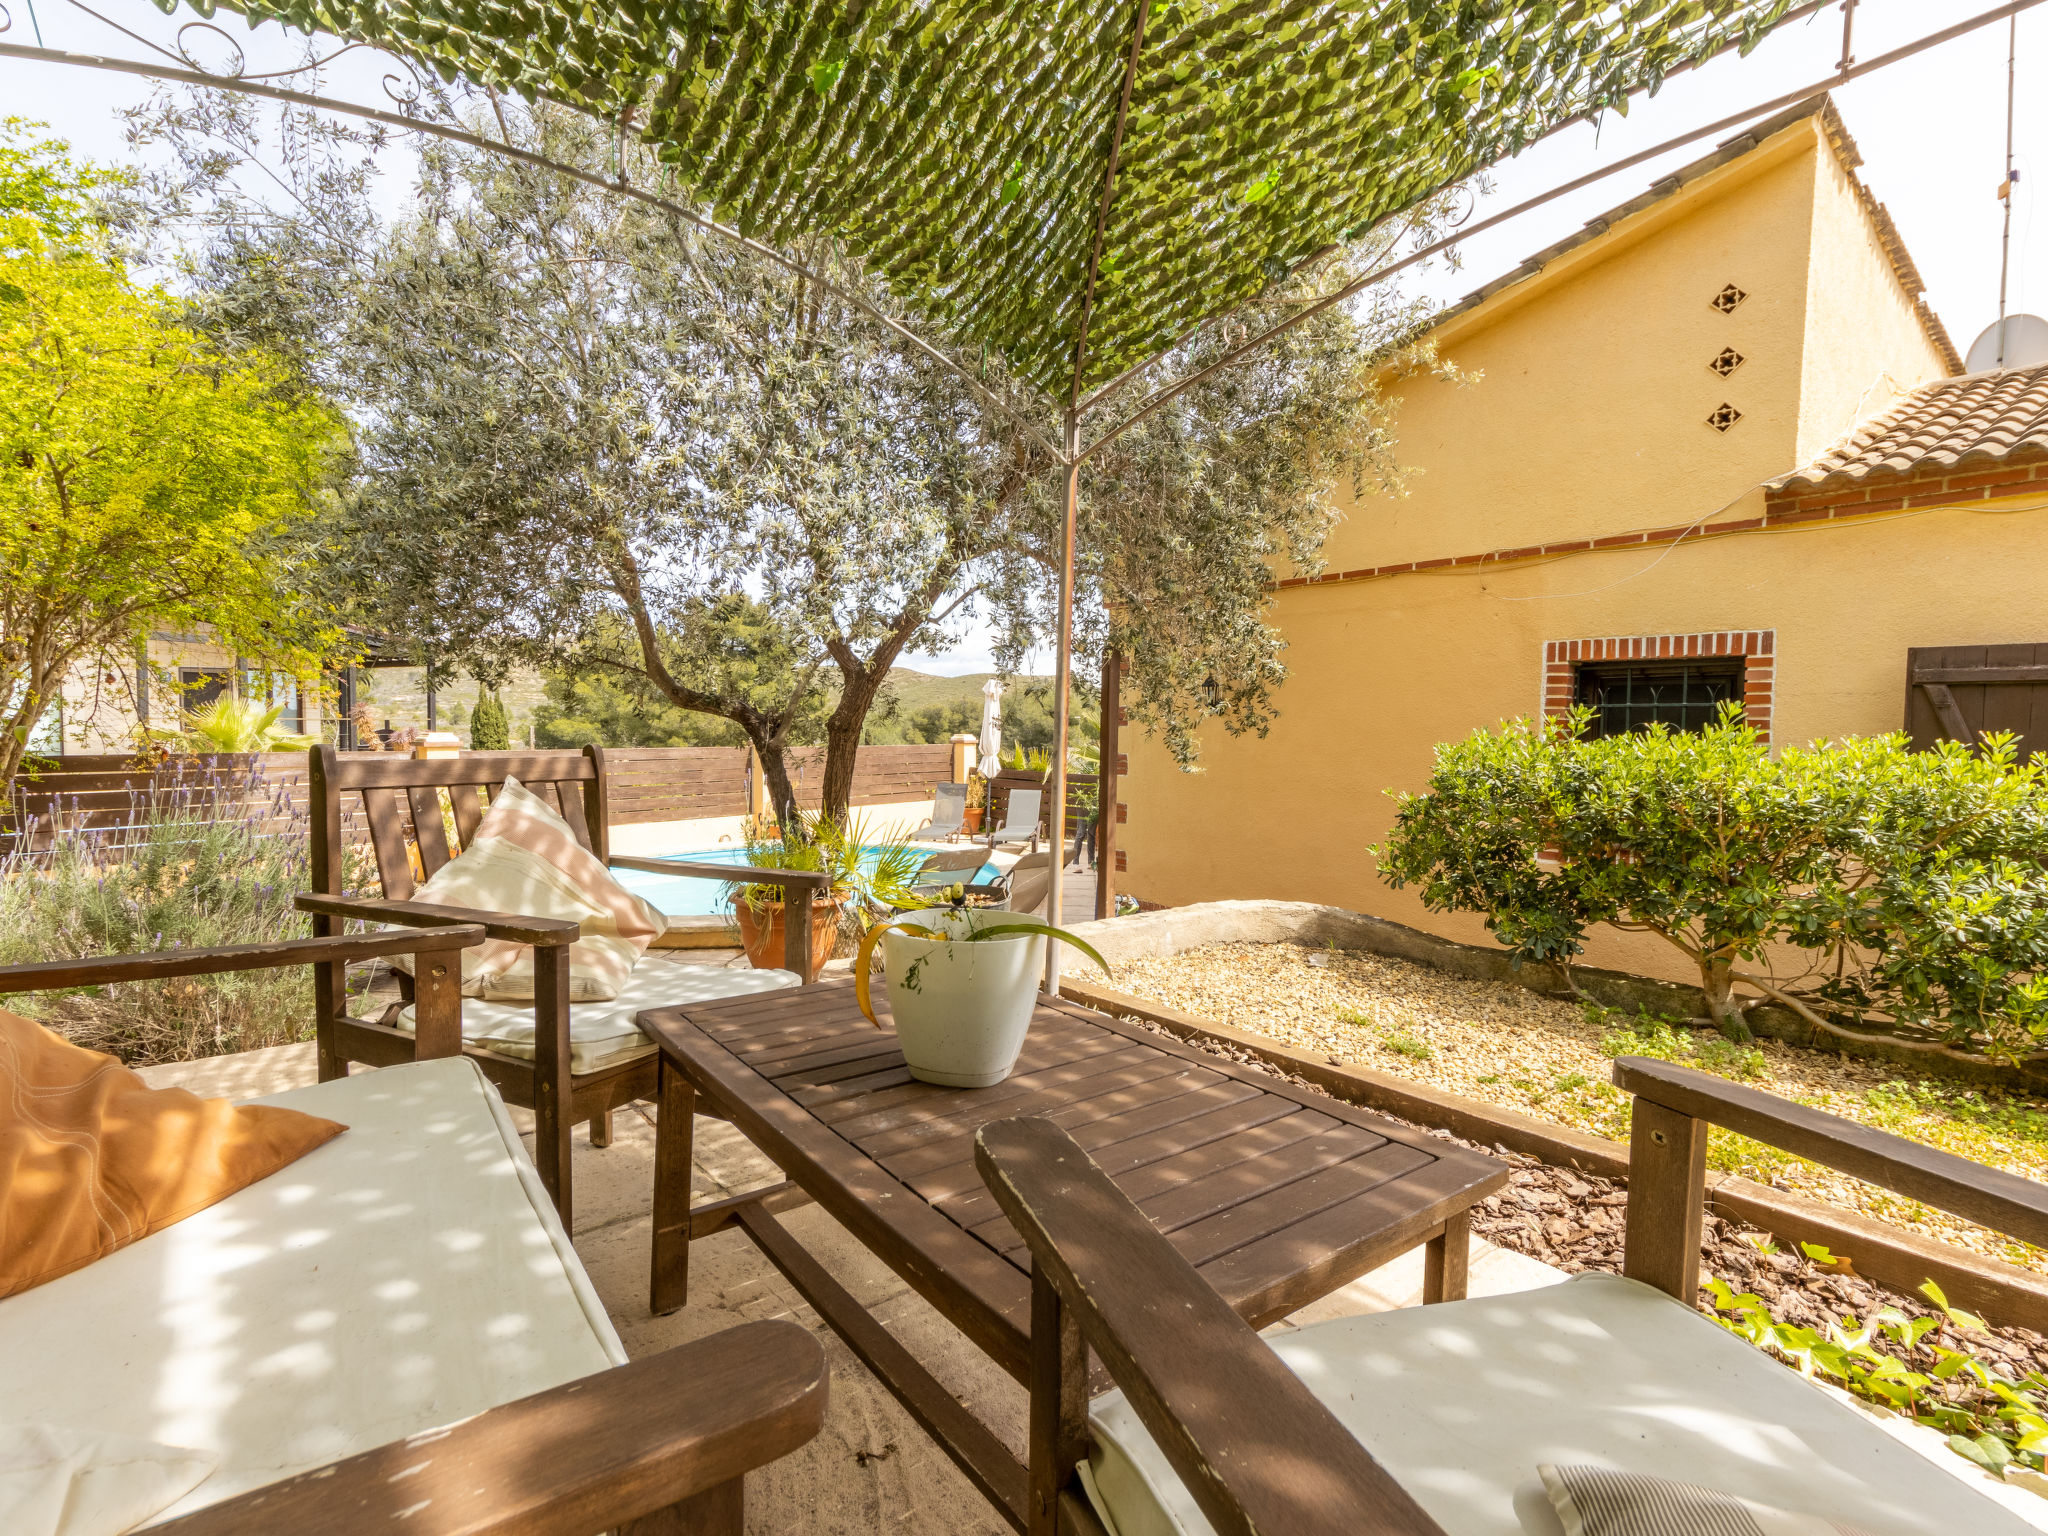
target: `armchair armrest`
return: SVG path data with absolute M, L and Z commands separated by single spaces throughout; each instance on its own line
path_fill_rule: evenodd
M 350 963 L 393 954 L 415 954 L 463 949 L 479 944 L 486 936 L 481 925 L 461 923 L 427 933 L 371 933 L 341 937 L 321 937 L 212 948 L 174 949 L 138 954 L 63 960 L 0 967 L 0 994 L 28 992 L 195 975 L 225 973 L 322 962 Z
M 987 1123 L 976 1135 L 975 1160 L 982 1178 L 1033 1254 L 1030 1480 L 1034 1533 L 1066 1484 L 1086 1445 L 1087 1346 L 1092 1347 L 1218 1532 L 1288 1531 L 1293 1536 L 1446 1536 L 1440 1527 L 1329 1412 L 1063 1129 L 1046 1119 L 1024 1118 Z
M 822 1424 L 829 1386 L 822 1350 L 811 1334 L 789 1322 L 752 1323 L 504 1405 L 445 1429 L 411 1437 L 227 1500 L 155 1528 L 166 1536 L 270 1536 L 285 1531 L 356 1536 L 583 1536 L 602 1529 L 739 1533 L 738 1479 L 810 1441 Z M 730 1486 L 724 1507 L 688 1502 Z
M 1715 1124 L 2037 1245 L 2048 1245 L 2048 1186 L 1700 1071 L 1628 1055 L 1614 1062 L 1613 1081 L 1635 1097 L 1630 1148 L 1630 1189 L 1624 1271 L 1690 1303 L 1697 1294 L 1707 1127 Z
M 405 901 L 387 901 L 374 898 L 303 893 L 295 897 L 297 910 L 320 915 L 374 922 L 385 922 L 423 929 L 469 925 L 480 925 L 487 937 L 543 947 L 561 947 L 573 944 L 581 932 L 576 922 Z
M 820 872 L 756 868 L 752 866 L 732 866 L 702 862 L 613 855 L 608 860 L 609 868 L 649 873 L 779 886 L 790 892 L 807 888 L 816 895 L 824 890 L 828 882 L 827 876 Z

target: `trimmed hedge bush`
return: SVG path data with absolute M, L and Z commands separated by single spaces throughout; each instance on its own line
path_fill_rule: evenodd
M 1652 731 L 1591 741 L 1581 738 L 1586 718 L 1518 722 L 1440 747 L 1427 792 L 1404 796 L 1389 841 L 1372 850 L 1392 886 L 1416 885 L 1431 911 L 1475 911 L 1517 956 L 1569 966 L 1596 925 L 1656 934 L 1697 967 L 1707 1016 L 1732 1038 L 1748 1039 L 1742 1005 L 1768 997 L 1825 1026 L 1844 1017 L 1884 1023 L 2009 1061 L 2038 1049 L 2048 1032 L 2048 781 L 2037 764 L 2019 765 L 2010 737 L 1913 753 L 1903 734 L 1820 743 L 1772 756 L 1734 709 L 1700 733 Z

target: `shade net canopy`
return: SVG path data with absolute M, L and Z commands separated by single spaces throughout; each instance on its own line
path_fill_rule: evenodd
M 786 248 L 807 237 L 831 236 L 932 324 L 1001 354 L 1021 376 L 1060 400 L 1073 388 L 1098 217 L 1141 0 L 577 0 L 231 0 L 238 12 L 376 44 L 454 78 L 555 100 L 631 126 L 674 171 L 682 194 L 749 236 Z M 1795 0 L 1625 0 L 1615 3 L 1238 0 L 1153 0 L 1146 16 L 1077 374 L 1084 393 L 1168 347 L 1201 322 L 1236 308 L 1319 252 L 1356 237 L 1573 118 L 1611 108 L 1725 47 L 1748 47 L 1796 7 Z

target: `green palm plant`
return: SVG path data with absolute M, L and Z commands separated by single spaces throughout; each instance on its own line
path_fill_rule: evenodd
M 239 753 L 302 749 L 316 744 L 317 738 L 280 729 L 277 724 L 286 706 L 281 703 L 266 708 L 260 702 L 223 695 L 190 713 L 187 724 L 187 741 L 195 750 Z

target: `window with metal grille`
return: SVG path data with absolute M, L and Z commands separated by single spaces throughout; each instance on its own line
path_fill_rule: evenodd
M 1575 701 L 1594 711 L 1587 736 L 1597 738 L 1644 730 L 1656 722 L 1681 731 L 1698 731 L 1715 722 L 1724 703 L 1741 703 L 1744 691 L 1744 662 L 1740 656 L 1651 663 L 1580 664 L 1575 673 Z

